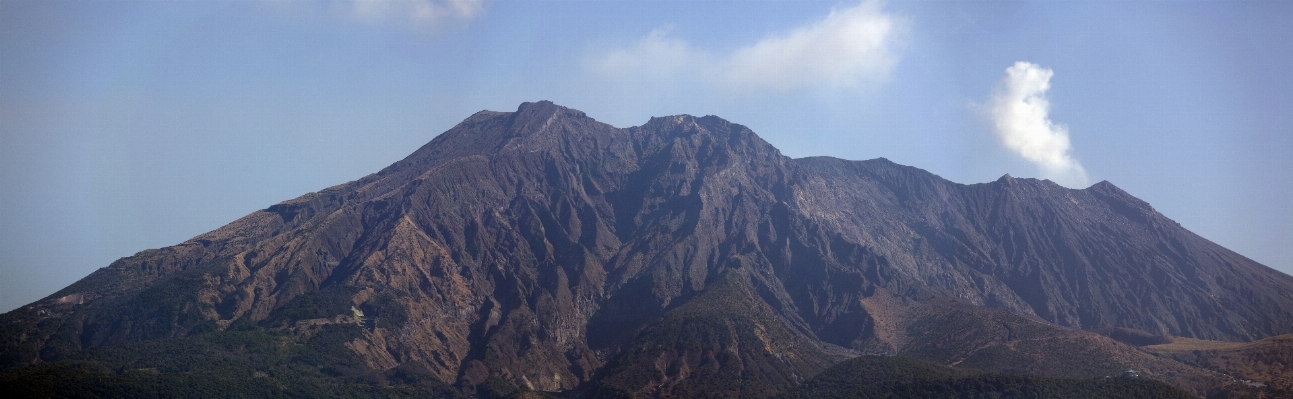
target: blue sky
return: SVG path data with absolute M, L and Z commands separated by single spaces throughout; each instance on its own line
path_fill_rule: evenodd
M 1073 188 L 1108 179 L 1194 232 L 1288 274 L 1293 267 L 1293 74 L 1293 2 L 1100 2 L 532 1 L 251 1 L 217 2 L 0 0 L 0 312 L 39 299 L 113 261 L 141 250 L 172 245 L 272 204 L 372 173 L 401 158 L 477 110 L 513 111 L 523 101 L 550 100 L 619 127 L 640 125 L 652 116 L 713 114 L 748 126 L 791 157 L 826 155 L 849 159 L 889 158 L 964 184 L 992 181 L 1002 175 L 1049 178 Z

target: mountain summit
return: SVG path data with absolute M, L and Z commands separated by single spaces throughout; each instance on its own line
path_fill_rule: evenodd
M 1126 351 L 1127 345 L 1078 330 L 1117 329 L 1157 336 L 1246 341 L 1293 332 L 1293 279 L 1199 237 L 1107 181 L 1078 191 L 1043 180 L 1004 177 L 991 183 L 964 185 L 889 160 L 849 161 L 826 157 L 790 159 L 745 127 L 713 116 L 657 116 L 642 126 L 618 129 L 569 108 L 540 102 L 523 104 L 514 112 L 479 112 L 379 173 L 277 204 L 177 245 L 125 257 L 53 295 L 0 317 L 0 370 L 75 358 L 90 350 L 230 331 L 278 331 L 294 343 L 334 335 L 355 367 L 389 373 L 413 367 L 469 393 L 611 389 L 645 396 L 770 395 L 794 386 L 841 360 L 861 354 L 897 354 L 991 369 L 999 361 L 983 357 L 985 347 L 1019 356 L 1040 356 L 1010 342 L 1041 337 L 1086 342 L 1107 361 L 1082 370 L 1086 373 L 1117 373 L 1129 365 L 1171 368 Z

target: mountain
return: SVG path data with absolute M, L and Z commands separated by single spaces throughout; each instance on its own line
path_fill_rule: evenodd
M 1270 398 L 1282 398 L 1293 397 L 1293 333 L 1250 342 L 1225 342 L 1176 337 L 1169 338 L 1166 342 L 1144 347 L 1149 352 L 1176 360 L 1182 363 L 1214 371 L 1227 377 L 1226 382 L 1218 391 L 1233 392 L 1235 397 Z
M 1086 330 L 1119 329 L 1150 335 L 1245 341 L 1293 332 L 1293 279 L 1203 239 L 1106 181 L 1078 191 L 1040 180 L 1004 177 L 992 183 L 964 185 L 882 159 L 856 162 L 824 157 L 790 159 L 743 126 L 712 116 L 655 117 L 642 126 L 619 129 L 550 102 L 524 103 L 514 112 L 478 112 L 395 164 L 366 177 L 274 205 L 183 243 L 123 258 L 41 301 L 0 316 L 0 371 L 85 357 L 95 350 L 245 332 L 262 341 L 315 349 L 277 353 L 317 365 L 327 376 L 390 381 L 392 370 L 411 370 L 470 394 L 499 395 L 518 390 L 630 393 L 649 396 L 768 396 L 793 387 L 841 360 L 863 354 L 899 354 L 950 364 L 974 360 L 979 367 L 1010 368 L 1010 359 L 1033 359 L 1042 374 L 1100 375 L 1137 365 L 1181 385 L 1210 379 L 1206 370 L 1146 355 L 1133 346 Z M 1062 353 L 1027 346 L 1050 339 L 1073 349 Z M 1058 360 L 1079 352 L 1090 364 L 1070 365 Z M 307 369 L 292 378 L 327 378 Z
M 876 398 L 941 398 L 954 397 L 1039 399 L 1044 398 L 1119 398 L 1134 399 L 1157 398 L 1193 398 L 1189 393 L 1159 381 L 1137 378 L 1081 379 L 1059 379 L 1033 376 L 989 374 L 910 359 L 894 357 L 862 356 L 835 365 L 811 380 L 777 397 L 781 399 Z

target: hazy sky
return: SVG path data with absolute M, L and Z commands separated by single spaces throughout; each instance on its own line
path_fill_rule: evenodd
M 184 241 L 258 209 L 378 171 L 478 110 L 512 111 L 524 101 L 550 100 L 619 127 L 640 125 L 654 115 L 717 115 L 750 128 L 791 157 L 826 155 L 855 160 L 883 157 L 962 183 L 989 182 L 1002 175 L 1047 178 L 1076 189 L 1107 179 L 1194 232 L 1287 274 L 1293 268 L 1293 22 L 1293 2 L 1062 2 L 562 1 L 246 1 L 224 2 L 28 1 L 0 0 L 0 312 L 42 298 L 118 258 Z

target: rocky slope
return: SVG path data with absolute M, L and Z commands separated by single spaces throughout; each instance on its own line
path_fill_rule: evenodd
M 1193 398 L 1188 392 L 1162 382 L 1141 378 L 1079 379 L 1060 379 L 1012 374 L 987 374 L 970 370 L 952 368 L 933 363 L 895 357 L 861 356 L 835 365 L 797 388 L 776 397 L 782 399 L 874 398 L 950 398 L 954 397 L 1055 399 L 1072 398 L 1142 399 L 1147 398 Z
M 1145 351 L 1176 360 L 1182 363 L 1213 371 L 1223 376 L 1227 383 L 1214 391 L 1212 396 L 1220 396 L 1224 393 L 1236 397 L 1267 398 L 1280 398 L 1293 397 L 1293 334 L 1287 334 L 1250 342 L 1232 342 L 1212 341 L 1175 337 L 1169 338 L 1167 343 L 1144 346 Z
M 543 102 L 522 104 L 516 112 L 479 112 L 381 172 L 269 207 L 183 243 L 121 259 L 48 298 L 0 316 L 0 368 L 63 359 L 90 348 L 229 330 L 282 330 L 305 337 L 331 325 L 360 323 L 365 329 L 344 345 L 374 371 L 415 363 L 468 393 L 509 386 L 548 391 L 572 390 L 596 379 L 629 391 L 656 396 L 691 395 L 698 389 L 771 394 L 793 385 L 846 356 L 910 352 L 911 304 L 942 300 L 1003 311 L 1064 327 L 1087 329 L 1114 327 L 1200 339 L 1249 340 L 1293 332 L 1293 279 L 1192 234 L 1107 181 L 1076 191 L 1044 181 L 1006 177 L 988 184 L 962 185 L 882 159 L 867 161 L 786 157 L 745 127 L 709 115 L 654 118 L 642 126 L 618 130 L 571 109 Z M 742 381 L 734 386 L 695 385 L 699 378 Z

